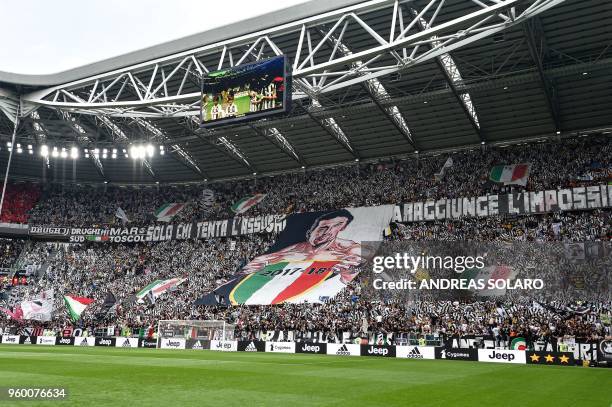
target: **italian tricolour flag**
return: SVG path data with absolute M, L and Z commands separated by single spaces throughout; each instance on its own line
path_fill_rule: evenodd
M 154 213 L 158 221 L 168 222 L 185 207 L 185 203 L 169 203 L 162 206 Z
M 176 287 L 186 280 L 183 278 L 171 278 L 173 279 L 161 280 L 156 280 L 149 284 L 138 292 L 136 295 L 139 300 L 143 299 L 151 290 L 154 298 L 158 297 L 167 291 Z
M 334 275 L 332 269 L 340 261 L 314 261 L 293 262 L 285 261 L 267 265 L 263 269 L 237 280 L 229 295 L 230 301 L 234 304 L 261 305 L 278 304 L 286 302 L 301 302 L 301 298 L 322 284 L 329 278 Z M 331 298 L 337 294 L 333 288 L 327 292 L 323 292 L 323 296 Z
M 525 186 L 529 176 L 531 164 L 526 163 L 522 163 L 520 164 L 495 166 L 491 169 L 490 176 L 490 180 L 496 182 L 506 184 L 504 185 L 515 184 Z
M 82 313 L 90 303 L 91 304 L 94 300 L 90 298 L 72 296 L 68 295 L 63 297 L 67 308 L 73 321 L 78 321 Z
M 260 202 L 265 198 L 266 194 L 255 194 L 255 195 L 248 197 L 242 199 L 235 203 L 231 208 L 234 213 L 239 215 L 245 212 L 252 207 L 256 205 Z
M 95 236 L 97 235 L 87 235 L 86 238 L 87 241 L 98 242 L 105 242 L 109 241 L 109 236 L 107 235 Z

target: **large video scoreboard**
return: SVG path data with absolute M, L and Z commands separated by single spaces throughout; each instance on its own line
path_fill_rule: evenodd
M 291 76 L 285 55 L 273 58 L 204 74 L 202 81 L 201 116 L 201 127 L 211 127 L 223 124 L 233 123 L 255 119 L 286 112 L 290 109 L 291 99 Z

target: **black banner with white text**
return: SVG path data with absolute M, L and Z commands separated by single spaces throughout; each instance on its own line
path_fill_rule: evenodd
M 468 217 L 484 217 L 502 215 L 525 215 L 561 211 L 593 210 L 612 206 L 612 185 L 596 185 L 598 186 L 580 187 L 556 190 L 511 193 L 507 194 L 493 194 L 475 197 L 447 198 L 408 203 L 396 206 L 393 221 L 404 223 L 452 219 L 458 219 Z

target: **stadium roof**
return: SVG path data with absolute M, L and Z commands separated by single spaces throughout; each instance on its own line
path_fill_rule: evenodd
M 366 2 L 344 0 L 315 1 L 58 74 L 37 76 L 0 73 L 0 169 L 6 166 L 17 106 L 21 116 L 16 137 L 23 153 L 13 155 L 11 177 L 55 181 L 134 183 L 196 182 L 279 172 L 383 158 L 415 157 L 415 152 L 449 150 L 486 143 L 507 143 L 579 132 L 604 131 L 612 126 L 612 32 L 607 24 L 612 18 L 612 2 L 601 0 L 373 0 Z M 201 71 L 284 53 L 294 65 L 294 106 L 290 115 L 198 132 L 197 96 Z M 123 149 L 148 142 L 156 147 L 155 157 L 143 161 L 124 158 Z M 40 146 L 80 150 L 80 159 L 40 156 Z M 84 149 L 100 151 L 98 158 L 84 158 Z M 112 149 L 117 149 L 117 159 L 112 158 Z M 167 154 L 159 155 L 160 144 Z

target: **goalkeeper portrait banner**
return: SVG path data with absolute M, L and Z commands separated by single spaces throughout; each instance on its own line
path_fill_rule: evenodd
M 356 277 L 359 267 L 372 257 L 376 249 L 371 242 L 381 241 L 384 230 L 389 224 L 393 214 L 393 205 L 388 206 L 353 208 L 291 215 L 287 220 L 287 226 L 275 244 L 267 253 L 257 257 L 249 263 L 230 281 L 213 292 L 221 303 L 229 304 L 264 305 L 286 303 L 321 303 L 336 296 L 344 287 Z

